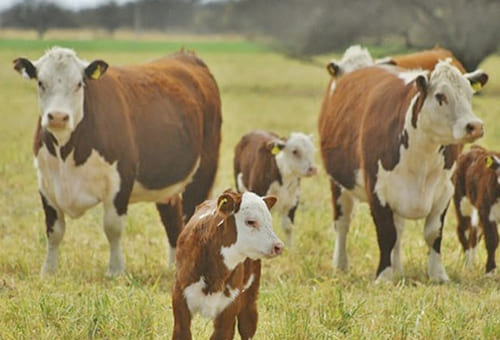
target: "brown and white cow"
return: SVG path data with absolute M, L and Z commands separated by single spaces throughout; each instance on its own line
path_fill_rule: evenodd
M 327 90 L 319 118 L 320 143 L 323 161 L 330 178 L 334 212 L 334 226 L 337 234 L 333 259 L 335 267 L 342 270 L 348 269 L 346 241 L 354 205 L 357 200 L 368 201 L 376 228 L 380 254 L 380 260 L 377 272 L 377 280 L 392 280 L 394 271 L 401 272 L 400 245 L 404 219 L 425 219 L 424 237 L 430 250 L 428 272 L 431 280 L 446 281 L 448 277 L 441 261 L 440 250 L 443 219 L 453 192 L 451 178 L 454 164 L 462 143 L 474 141 L 483 135 L 483 124 L 473 113 L 471 105 L 473 90 L 470 83 L 480 81 L 483 86 L 488 76 L 482 72 L 465 75 L 447 61 L 441 61 L 432 72 L 424 71 L 419 75 L 398 72 L 396 68 L 384 66 L 367 67 L 345 75 L 339 79 L 333 92 Z
M 220 139 L 221 117 L 219 92 L 216 82 L 205 64 L 194 55 L 182 52 L 141 65 L 118 67 L 110 67 L 101 59 L 90 63 L 79 58 L 72 50 L 56 47 L 48 51 L 34 63 L 24 57 L 14 60 L 14 68 L 26 78 L 37 80 L 40 114 L 34 144 L 34 152 L 40 192 L 45 213 L 48 242 L 48 252 L 41 274 L 57 271 L 59 246 L 65 231 L 65 214 L 75 219 L 92 207 L 102 202 L 104 207 L 104 230 L 110 245 L 110 256 L 108 275 L 117 275 L 125 270 L 120 241 L 124 227 L 128 203 L 143 201 L 155 202 L 166 230 L 171 248 L 171 259 L 174 258 L 176 241 L 183 224 L 182 212 L 189 217 L 194 212 L 194 207 L 206 198 L 212 186 L 217 167 Z
M 458 224 L 457 228 L 458 236 L 466 256 L 466 262 L 469 266 L 473 264 L 477 245 L 481 234 L 484 234 L 485 243 L 487 252 L 486 274 L 492 274 L 496 271 L 495 252 L 498 245 L 498 234 L 497 225 L 500 221 L 500 153 L 487 150 L 474 144 L 470 150 L 459 157 L 454 177 L 455 187 L 454 200 Z
M 274 195 L 279 198 L 275 209 L 281 215 L 282 227 L 286 234 L 288 245 L 292 244 L 292 228 L 300 194 L 300 178 L 312 176 L 318 172 L 314 161 L 315 149 L 311 135 L 293 132 L 288 139 L 279 138 L 275 133 L 264 131 L 253 131 L 243 136 L 235 148 L 235 153 L 233 162 L 236 185 L 239 192 L 251 191 L 261 196 L 268 195 Z
M 260 281 L 261 267 L 261 259 L 275 257 L 282 252 L 284 245 L 273 232 L 270 210 L 276 202 L 276 197 L 272 196 L 260 197 L 250 191 L 242 194 L 228 190 L 219 196 L 217 200 L 209 200 L 200 205 L 179 236 L 176 260 L 176 275 L 172 299 L 175 325 L 172 338 L 182 340 L 191 339 L 190 324 L 195 312 L 214 320 L 214 331 L 210 339 L 234 339 L 236 319 L 238 320 L 238 330 L 242 340 L 253 338 L 256 330 L 258 315 L 256 303 Z

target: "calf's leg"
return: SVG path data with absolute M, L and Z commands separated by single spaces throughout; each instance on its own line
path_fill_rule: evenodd
M 181 291 L 174 286 L 172 298 L 172 302 L 174 318 L 174 326 L 172 338 L 174 340 L 191 340 L 192 336 L 190 331 L 191 319 L 191 314 L 189 310 L 185 299 Z
M 224 309 L 216 318 L 214 321 L 214 331 L 209 340 L 230 340 L 234 338 L 235 332 L 235 328 L 237 312 L 237 303 L 232 303 Z
M 481 223 L 483 227 L 484 231 L 484 236 L 487 253 L 486 274 L 494 274 L 496 270 L 495 254 L 498 244 L 498 236 L 497 223 L 489 221 L 489 214 L 485 213 L 486 216 L 481 216 Z
M 298 204 L 297 204 L 289 210 L 287 215 L 283 215 L 282 218 L 282 227 L 285 233 L 287 239 L 287 243 L 291 248 L 293 241 L 292 236 L 292 232 L 295 214 Z

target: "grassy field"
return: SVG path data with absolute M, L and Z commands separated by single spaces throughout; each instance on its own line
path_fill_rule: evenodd
M 218 42 L 197 41 L 167 43 L 100 40 L 92 42 L 80 41 L 42 41 L 3 39 L 0 44 L 0 245 L 0 339 L 153 339 L 170 337 L 173 324 L 170 294 L 174 269 L 167 267 L 165 234 L 152 204 L 131 205 L 123 246 L 128 274 L 115 280 L 104 277 L 108 258 L 108 244 L 101 227 L 102 211 L 98 207 L 77 220 L 67 220 L 66 235 L 61 247 L 61 258 L 58 276 L 41 280 L 39 272 L 45 256 L 45 234 L 44 219 L 39 199 L 31 149 L 37 114 L 36 83 L 24 81 L 11 67 L 11 60 L 20 55 L 37 59 L 48 46 L 55 44 L 73 47 L 86 59 L 101 58 L 112 64 L 141 62 L 178 49 L 182 45 L 197 50 L 210 67 L 220 86 L 223 105 L 223 139 L 219 169 L 214 194 L 233 185 L 232 168 L 233 147 L 243 133 L 255 128 L 270 129 L 287 136 L 292 130 L 316 133 L 317 116 L 328 78 L 326 69 L 284 58 L 258 45 L 240 41 Z M 500 339 L 500 276 L 484 277 L 485 250 L 482 244 L 480 258 L 474 270 L 466 270 L 456 234 L 453 208 L 447 216 L 442 251 L 444 263 L 452 282 L 443 286 L 429 283 L 426 275 L 427 251 L 422 233 L 422 222 L 407 221 L 403 244 L 404 278 L 394 284 L 374 285 L 378 254 L 374 228 L 367 207 L 362 205 L 352 225 L 348 246 L 352 270 L 346 274 L 334 274 L 331 264 L 334 235 L 331 226 L 332 215 L 326 174 L 322 172 L 316 177 L 302 181 L 302 203 L 297 213 L 294 249 L 287 249 L 281 257 L 264 263 L 259 302 L 260 319 L 255 339 L 433 339 Z M 485 120 L 487 132 L 480 144 L 500 151 L 500 57 L 490 57 L 481 67 L 490 73 L 490 82 L 481 95 L 474 98 L 475 113 Z M 207 339 L 213 329 L 210 321 L 197 317 L 192 327 L 194 339 Z M 279 236 L 284 233 L 274 223 Z

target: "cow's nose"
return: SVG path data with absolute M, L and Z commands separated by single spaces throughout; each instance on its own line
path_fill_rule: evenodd
M 472 140 L 478 139 L 479 138 L 483 136 L 484 132 L 484 127 L 482 122 L 480 121 L 473 121 L 475 122 L 470 122 L 466 125 L 465 130 L 466 128 L 467 137 Z
M 314 166 L 309 167 L 307 173 L 308 176 L 312 176 L 317 174 L 318 170 L 316 166 L 312 165 Z
M 280 242 L 275 243 L 273 247 L 273 254 L 276 255 L 280 255 L 282 252 L 284 248 L 284 243 L 280 241 Z
M 64 128 L 68 122 L 69 120 L 69 115 L 65 113 L 54 111 L 53 111 L 47 114 L 48 121 L 48 125 L 51 127 L 56 128 Z

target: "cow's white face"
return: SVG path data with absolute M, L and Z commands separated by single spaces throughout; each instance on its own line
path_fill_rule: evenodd
M 473 93 L 473 89 L 471 85 L 482 87 L 487 81 L 488 77 L 484 72 L 479 71 L 469 74 L 462 75 L 458 69 L 451 65 L 449 61 L 439 62 L 427 81 L 424 75 L 417 78 L 417 85 L 422 92 L 425 92 L 426 98 L 418 117 L 418 127 L 424 130 L 437 142 L 443 144 L 450 144 L 471 142 L 479 138 L 483 135 L 483 123 L 473 112 L 471 102 Z
M 317 174 L 317 167 L 314 160 L 315 154 L 315 148 L 312 136 L 301 133 L 292 133 L 285 143 L 280 153 L 276 154 L 276 159 L 281 172 L 301 177 L 306 176 L 311 176 Z
M 274 257 L 280 254 L 284 248 L 284 244 L 273 231 L 272 220 L 270 209 L 276 202 L 276 197 L 261 197 L 251 192 L 245 192 L 242 196 L 240 207 L 238 212 L 234 214 L 237 232 L 237 240 L 235 244 L 239 251 L 247 257 L 252 259 L 269 258 Z
M 39 103 L 42 127 L 52 132 L 56 137 L 69 136 L 82 119 L 84 114 L 83 105 L 85 83 L 87 79 L 98 79 L 106 70 L 107 64 L 102 61 L 87 62 L 78 58 L 73 50 L 55 47 L 46 52 L 42 57 L 33 63 L 24 58 L 16 59 L 14 67 L 26 78 L 37 79 Z

